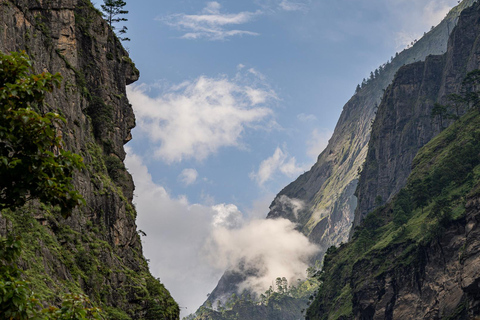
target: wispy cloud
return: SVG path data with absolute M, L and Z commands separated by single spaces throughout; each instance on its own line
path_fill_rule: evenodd
M 250 31 L 229 28 L 230 26 L 248 23 L 261 13 L 260 11 L 254 12 L 248 12 L 248 11 L 231 14 L 221 12 L 221 4 L 214 1 L 208 2 L 206 7 L 202 11 L 197 14 L 174 14 L 163 17 L 159 17 L 156 19 L 187 33 L 185 33 L 180 37 L 184 39 L 196 39 L 223 40 L 235 36 L 240 36 L 245 35 L 256 36 L 260 34 Z
M 306 11 L 307 9 L 307 4 L 304 2 L 290 1 L 286 0 L 282 0 L 279 5 L 280 8 L 286 11 Z
M 412 3 L 408 5 L 409 10 L 401 9 L 405 7 L 405 0 L 395 0 L 390 3 L 392 12 L 398 13 L 402 16 L 403 26 L 402 30 L 396 33 L 395 38 L 395 43 L 398 50 L 404 48 L 416 39 L 421 39 L 423 32 L 428 31 L 431 26 L 436 26 L 446 15 L 452 7 L 457 4 L 457 0 L 440 0 L 408 1 Z
M 273 155 L 260 163 L 258 171 L 250 173 L 250 178 L 256 181 L 259 186 L 263 186 L 266 182 L 272 179 L 278 172 L 289 177 L 294 177 L 306 169 L 302 166 L 297 165 L 296 158 L 291 156 L 279 147 L 277 147 Z
M 248 129 L 267 129 L 272 126 L 267 122 L 272 121 L 273 110 L 268 105 L 277 99 L 276 93 L 267 86 L 264 82 L 257 79 L 250 79 L 251 73 L 247 75 L 238 74 L 233 80 L 223 76 L 212 78 L 202 76 L 192 81 L 188 81 L 165 90 L 158 97 L 152 98 L 147 95 L 148 87 L 143 85 L 137 86 L 129 86 L 127 90 L 129 99 L 133 106 L 139 123 L 138 128 L 150 139 L 155 150 L 154 155 L 168 163 L 179 162 L 185 159 L 203 160 L 220 148 L 229 146 L 240 147 L 242 134 Z
M 178 178 L 185 186 L 187 186 L 191 185 L 196 182 L 196 181 L 198 177 L 198 173 L 195 169 L 189 168 L 187 168 L 182 171 Z
M 297 119 L 303 122 L 305 122 L 316 121 L 317 119 L 316 115 L 310 114 L 301 113 L 297 115 Z
M 272 11 L 299 11 L 306 12 L 308 11 L 311 0 L 256 0 L 255 2 L 265 10 Z

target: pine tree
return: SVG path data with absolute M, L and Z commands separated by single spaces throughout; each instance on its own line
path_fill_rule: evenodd
M 129 14 L 127 13 L 129 12 L 123 9 L 126 4 L 126 2 L 122 0 L 104 0 L 104 5 L 101 5 L 101 7 L 104 12 L 104 16 L 107 21 L 112 29 L 113 31 L 117 28 L 112 24 L 124 21 L 128 21 L 129 20 L 119 15 Z M 130 41 L 129 37 L 122 37 L 128 30 L 126 26 L 123 26 L 120 30 L 116 32 L 116 33 L 120 40 L 125 41 Z

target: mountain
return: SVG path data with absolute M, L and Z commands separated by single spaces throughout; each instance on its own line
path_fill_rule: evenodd
M 282 190 L 272 202 L 267 219 L 286 218 L 297 224 L 298 228 L 313 242 L 319 245 L 320 251 L 316 259 L 321 262 L 327 249 L 333 245 L 337 246 L 348 241 L 356 211 L 371 203 L 371 199 L 362 200 L 357 210 L 357 197 L 356 192 L 359 181 L 359 172 L 367 172 L 370 168 L 364 166 L 367 155 L 372 125 L 377 113 L 377 109 L 385 90 L 392 82 L 398 70 L 405 65 L 425 60 L 427 56 L 445 53 L 449 36 L 455 26 L 462 11 L 473 4 L 474 0 L 465 0 L 451 10 L 440 24 L 428 32 L 411 47 L 397 54 L 373 73 L 371 78 L 364 81 L 352 98 L 346 103 L 327 147 L 319 156 L 314 166 Z M 207 300 L 214 305 L 217 300 L 224 302 L 233 294 L 237 292 L 238 285 L 251 270 L 235 271 L 227 270 Z M 438 129 L 423 140 L 423 145 L 434 135 L 440 131 Z M 397 187 L 392 190 L 392 195 L 403 185 L 400 180 Z M 385 203 L 391 195 L 383 195 L 381 203 Z M 304 298 L 299 302 L 303 305 L 309 300 Z M 373 204 L 378 196 L 373 195 Z M 429 114 L 426 121 L 430 121 Z
M 2 211 L 0 221 L 0 235 L 13 234 L 22 237 L 24 245 L 20 265 L 25 271 L 25 278 L 43 301 L 58 305 L 60 295 L 65 292 L 86 293 L 95 304 L 104 310 L 108 319 L 179 319 L 179 307 L 161 283 L 151 275 L 142 252 L 141 240 L 135 225 L 136 212 L 132 203 L 134 184 L 123 163 L 125 156 L 123 145 L 131 139 L 130 131 L 135 125 L 135 117 L 126 96 L 126 85 L 138 80 L 139 72 L 110 27 L 89 0 L 58 0 L 52 1 L 0 0 L 0 50 L 5 53 L 23 50 L 32 58 L 34 73 L 59 72 L 63 77 L 61 88 L 47 96 L 48 110 L 61 114 L 67 120 L 59 129 L 65 143 L 65 149 L 77 153 L 83 157 L 86 168 L 75 174 L 74 185 L 86 201 L 86 205 L 78 207 L 68 219 L 63 219 L 56 208 L 32 202 L 15 212 Z
M 480 59 L 480 3 L 476 2 L 473 6 L 464 10 L 450 37 L 446 54 L 438 56 L 430 56 L 423 62 L 417 62 L 401 68 L 385 92 L 373 126 L 366 159 L 356 193 L 360 199 L 355 216 L 355 228 L 350 243 L 328 249 L 322 270 L 317 277 L 323 282 L 314 301 L 306 313 L 308 319 L 472 319 L 479 314 L 480 284 L 478 239 L 480 210 L 480 110 L 478 106 L 478 94 Z M 452 97 L 466 98 L 455 107 Z M 438 108 L 445 108 L 443 113 L 437 113 Z

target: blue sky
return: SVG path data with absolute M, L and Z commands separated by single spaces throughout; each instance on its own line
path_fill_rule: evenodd
M 344 105 L 352 95 L 357 84 L 373 70 L 441 20 L 457 0 L 339 0 L 335 1 L 305 0 L 245 0 L 241 1 L 157 0 L 127 1 L 128 36 L 132 41 L 124 43 L 141 73 L 140 81 L 128 87 L 128 95 L 137 116 L 137 127 L 133 132 L 134 139 L 127 144 L 127 166 L 132 173 L 137 186 L 135 200 L 138 212 L 138 226 L 148 234 L 144 239 L 145 256 L 149 259 L 152 272 L 163 281 L 183 308 L 184 315 L 194 311 L 214 287 L 224 268 L 233 265 L 239 257 L 233 248 L 251 248 L 246 237 L 262 244 L 261 231 L 252 221 L 264 218 L 276 193 L 313 165 L 318 155 L 326 145 Z M 270 269 L 293 275 L 304 268 L 303 255 L 290 270 L 276 269 L 280 263 L 276 255 L 264 256 Z M 305 246 L 288 225 L 275 225 L 277 234 Z M 281 253 L 281 248 L 266 247 L 264 251 L 275 252 Z M 272 271 L 271 276 L 283 276 Z

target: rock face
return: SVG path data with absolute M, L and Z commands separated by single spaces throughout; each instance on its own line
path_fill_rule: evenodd
M 320 276 L 324 282 L 307 314 L 307 320 L 322 319 L 473 319 L 480 314 L 479 228 L 480 208 L 480 146 L 479 139 L 480 117 L 479 110 L 459 108 L 461 118 L 442 131 L 438 119 L 430 116 L 434 102 L 445 104 L 447 94 L 460 92 L 461 84 L 467 73 L 480 67 L 480 3 L 476 2 L 473 6 L 464 10 L 449 40 L 447 52 L 441 56 L 430 56 L 424 61 L 405 66 L 399 70 L 391 86 L 386 90 L 374 122 L 365 165 L 361 175 L 357 191 L 359 199 L 355 220 L 357 228 L 351 242 L 331 251 L 325 258 L 325 265 Z M 432 191 L 438 184 L 430 184 L 433 188 L 426 191 L 427 201 L 420 205 L 418 199 L 419 186 L 440 178 L 447 172 L 453 173 L 440 189 Z
M 442 236 L 437 240 L 420 249 L 414 253 L 417 264 L 407 265 L 378 276 L 372 282 L 366 283 L 360 280 L 365 274 L 365 270 L 376 267 L 370 262 L 362 260 L 354 266 L 352 283 L 362 283 L 357 288 L 352 300 L 354 319 L 440 319 L 448 316 L 452 319 L 472 319 L 471 316 L 480 314 L 480 271 L 478 267 L 480 260 L 480 225 L 480 195 L 478 194 L 469 199 L 466 206 L 466 214 L 465 218 L 453 224 L 443 231 Z
M 379 104 L 386 88 L 392 81 L 397 71 L 404 65 L 424 60 L 427 56 L 443 54 L 446 50 L 449 35 L 457 23 L 460 12 L 471 5 L 474 0 L 465 0 L 451 11 L 441 23 L 429 32 L 409 49 L 403 51 L 385 65 L 376 77 L 368 81 L 346 104 L 326 149 L 320 154 L 316 163 L 312 168 L 283 189 L 272 202 L 268 218 L 286 218 L 298 224 L 299 229 L 313 242 L 320 246 L 320 252 L 316 259 L 321 260 L 328 247 L 348 241 L 357 206 L 357 198 L 354 194 L 358 184 L 359 172 L 366 158 L 372 125 Z M 227 272 L 209 297 L 209 301 L 223 300 L 236 292 L 238 283 L 232 279 L 242 279 L 241 275 L 232 276 L 232 272 Z M 434 133 L 430 133 L 428 137 L 424 137 L 423 143 L 427 142 Z M 425 120 L 430 123 L 430 113 Z
M 384 67 L 380 74 L 364 86 L 346 104 L 327 147 L 322 153 L 313 167 L 281 191 L 271 204 L 268 218 L 283 217 L 299 223 L 304 234 L 308 235 L 313 242 L 321 245 L 323 254 L 328 247 L 348 241 L 348 236 L 354 217 L 354 213 L 357 206 L 357 198 L 354 193 L 358 183 L 358 173 L 366 158 L 372 122 L 375 117 L 377 106 L 383 96 L 383 92 L 392 81 L 397 71 L 404 65 L 423 60 L 428 56 L 442 54 L 446 51 L 448 36 L 458 20 L 458 16 L 462 10 L 472 5 L 473 1 L 463 1 L 459 6 L 455 7 L 439 25 L 424 36 L 409 49 L 403 51 Z M 290 207 L 284 205 L 286 197 L 303 201 L 305 205 L 296 219 Z
M 374 123 L 367 156 L 356 193 L 359 200 L 355 214 L 354 227 L 359 225 L 367 213 L 390 200 L 405 184 L 410 173 L 413 160 L 419 149 L 441 131 L 439 119 L 430 117 L 435 103 L 448 104 L 447 95 L 459 92 L 462 81 L 467 72 L 480 68 L 478 39 L 480 32 L 480 26 L 475 19 L 475 12 L 468 9 L 452 35 L 448 44 L 448 50 L 446 54 L 441 56 L 428 56 L 425 62 L 418 62 L 401 68 L 397 74 L 392 84 L 386 91 Z M 441 125 L 446 126 L 452 121 L 444 120 Z M 466 110 L 459 108 L 459 116 Z
M 58 291 L 84 291 L 114 319 L 178 319 L 180 310 L 167 291 L 149 272 L 147 263 L 143 257 L 140 237 L 137 233 L 135 221 L 136 212 L 132 204 L 134 184 L 123 164 L 125 153 L 123 145 L 131 139 L 130 131 L 135 125 L 135 117 L 126 97 L 126 86 L 138 79 L 139 73 L 123 47 L 101 15 L 88 0 L 0 0 L 0 51 L 7 52 L 24 50 L 31 58 L 36 73 L 47 71 L 53 73 L 59 72 L 63 76 L 62 87 L 47 97 L 48 111 L 55 110 L 65 117 L 67 122 L 61 129 L 66 148 L 83 156 L 87 169 L 75 175 L 75 185 L 88 203 L 74 212 L 70 218 L 64 220 L 51 208 L 32 205 L 22 209 L 22 213 L 5 214 L 0 223 L 0 233 L 14 232 L 22 235 L 25 241 L 32 241 L 23 258 L 26 274 L 30 276 L 33 285 L 47 299 L 53 302 Z

